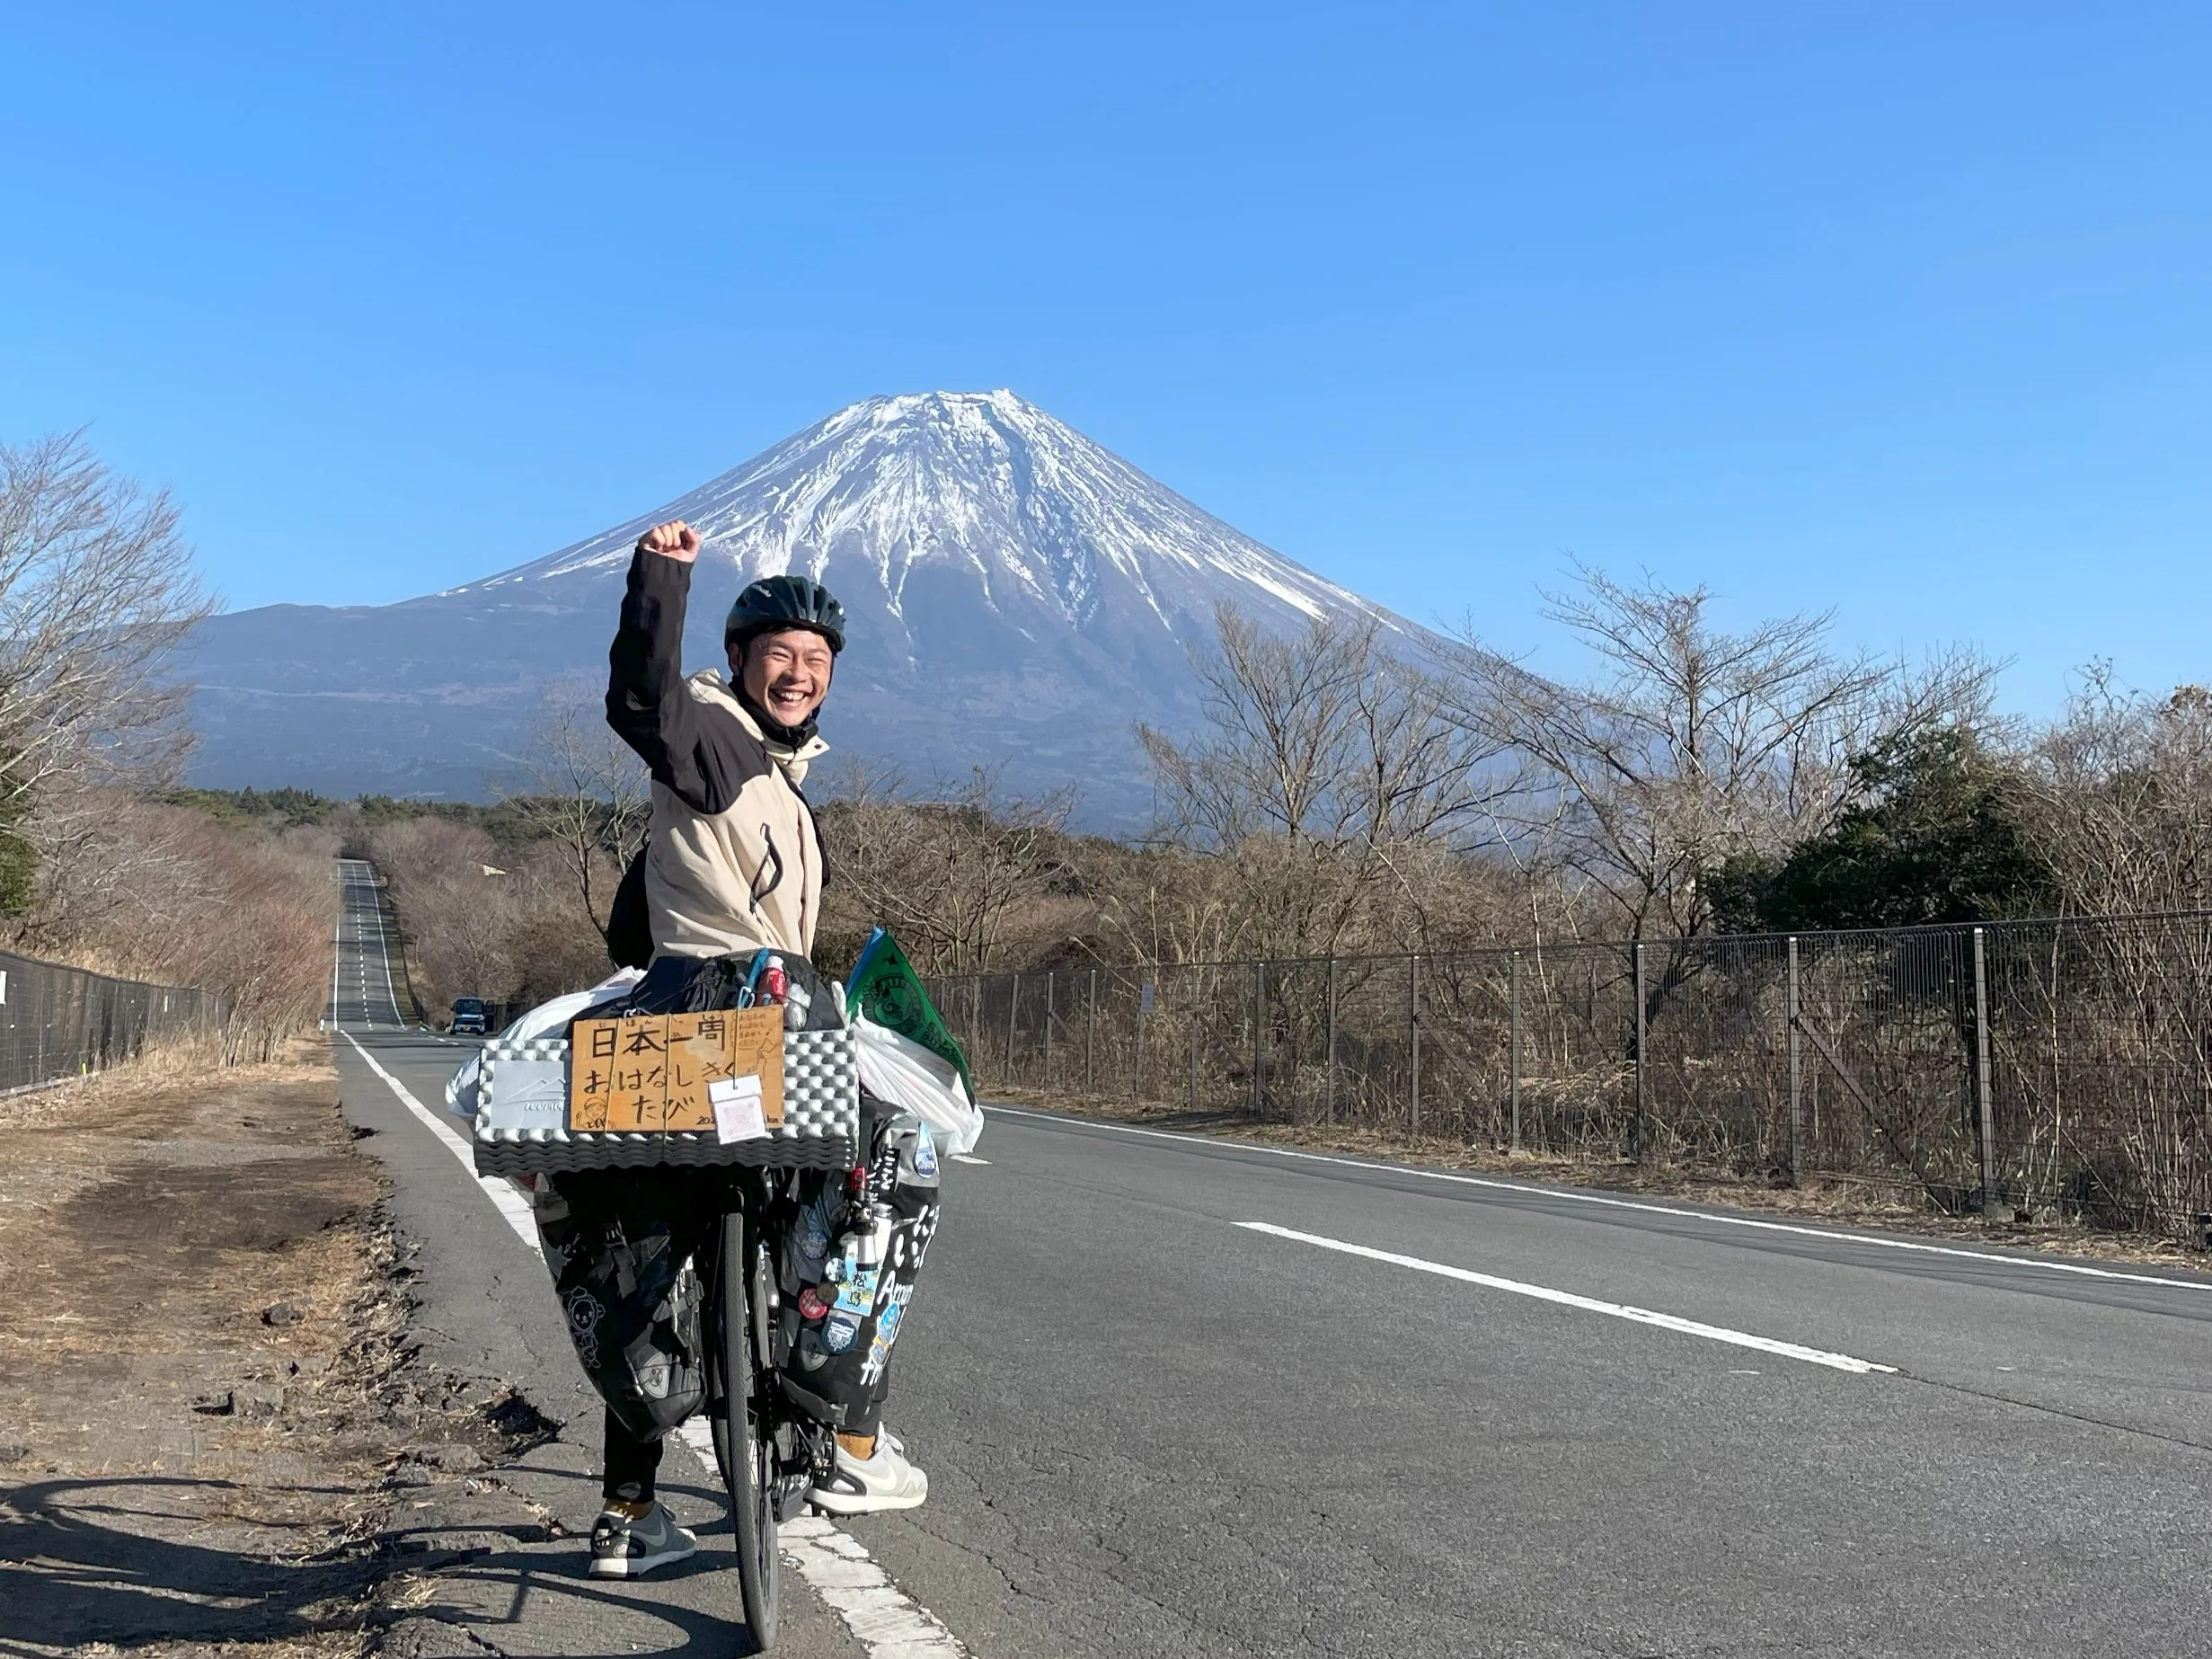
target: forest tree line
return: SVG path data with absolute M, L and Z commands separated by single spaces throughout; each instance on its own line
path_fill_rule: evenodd
M 314 1024 L 327 998 L 336 899 L 328 833 L 251 814 L 216 812 L 177 790 L 193 741 L 186 718 L 189 690 L 174 679 L 176 649 L 213 608 L 168 493 L 146 490 L 105 470 L 78 434 L 0 447 L 0 945 L 125 978 L 206 988 L 225 998 L 230 1012 L 222 1043 L 228 1059 L 266 1058 L 285 1037 Z
M 1159 810 L 1147 833 L 1117 839 L 1075 830 L 1076 794 L 1010 794 L 987 768 L 950 786 L 841 762 L 810 777 L 832 871 L 817 956 L 836 970 L 878 923 L 891 927 L 925 973 L 1322 956 L 1585 940 L 1649 939 L 2200 909 L 2212 864 L 2212 695 L 2193 686 L 2148 696 L 2093 664 L 2053 721 L 2033 723 L 1995 711 L 1993 665 L 1964 650 L 1910 661 L 1839 650 L 1822 615 L 1723 627 L 1712 594 L 1580 571 L 1548 610 L 1590 670 L 1576 679 L 1544 676 L 1462 634 L 1400 638 L 1376 621 L 1317 620 L 1299 634 L 1270 634 L 1225 608 L 1199 666 L 1206 719 L 1190 735 L 1139 731 Z M 468 993 L 526 1002 L 596 976 L 614 883 L 649 829 L 647 781 L 597 715 L 597 687 L 582 679 L 561 688 L 499 804 L 358 812 L 359 848 L 387 872 L 428 1002 Z
M 1199 664 L 1205 716 L 1193 732 L 1139 732 L 1159 810 L 1146 833 L 1116 839 L 1075 831 L 1075 794 L 1011 794 L 987 767 L 949 785 L 838 763 L 811 778 L 833 871 L 817 954 L 834 969 L 879 922 L 895 929 L 924 971 L 1303 957 L 1583 939 L 1651 938 L 2201 908 L 2212 856 L 2212 694 L 2193 686 L 2146 696 L 2093 664 L 2055 720 L 2032 723 L 1995 711 L 1993 665 L 1963 650 L 1907 661 L 1840 649 L 1823 615 L 1723 626 L 1712 594 L 1577 568 L 1547 608 L 1581 675 L 1546 674 L 1485 645 L 1476 632 L 1400 634 L 1376 619 L 1325 618 L 1285 635 L 1224 609 Z M 344 850 L 374 858 L 389 880 L 427 1011 L 464 994 L 525 1003 L 600 977 L 614 884 L 649 828 L 646 780 L 602 722 L 588 675 L 555 688 L 491 805 L 183 790 L 191 740 L 173 653 L 210 608 L 171 499 L 110 475 L 76 435 L 0 449 L 0 931 L 10 946 L 133 976 L 205 985 L 230 998 L 244 1047 L 265 1046 L 318 1014 L 336 900 L 328 861 Z

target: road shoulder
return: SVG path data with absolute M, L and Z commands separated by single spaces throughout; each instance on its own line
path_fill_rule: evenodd
M 50 1655 L 129 1648 L 154 1654 L 356 1654 L 370 1644 L 378 1588 L 399 1560 L 425 1548 L 420 1516 L 465 1496 L 483 1534 L 505 1537 L 544 1523 L 493 1471 L 537 1432 L 495 1386 L 428 1366 L 410 1330 L 404 1266 L 384 1216 L 385 1184 L 336 1111 L 336 1080 L 322 1043 L 306 1043 L 278 1063 L 219 1070 L 167 1058 L 0 1104 L 0 1248 L 16 1266 L 16 1291 L 0 1309 L 0 1576 L 12 1610 L 5 1652 Z

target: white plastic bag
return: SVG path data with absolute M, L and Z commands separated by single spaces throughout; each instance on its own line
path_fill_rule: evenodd
M 969 1095 L 957 1069 L 922 1045 L 860 1015 L 853 1018 L 861 1084 L 870 1095 L 907 1111 L 927 1124 L 946 1153 L 964 1155 L 973 1149 L 983 1128 L 983 1114 Z
M 643 976 L 638 970 L 624 967 L 589 989 L 560 996 L 531 1009 L 497 1035 L 512 1040 L 553 1034 L 564 1029 L 568 1022 L 589 1008 L 625 997 Z M 447 1112 L 473 1124 L 479 1108 L 481 1051 L 470 1056 L 446 1086 Z

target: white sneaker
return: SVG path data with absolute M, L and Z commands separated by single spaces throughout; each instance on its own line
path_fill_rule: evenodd
M 612 1510 L 603 1512 L 595 1523 L 590 1541 L 589 1575 L 595 1578 L 631 1578 L 687 1557 L 696 1551 L 696 1535 L 677 1524 L 664 1504 L 656 1504 L 646 1516 L 633 1518 Z
M 810 1492 L 810 1501 L 817 1507 L 835 1514 L 845 1515 L 908 1509 L 920 1505 L 926 1499 L 928 1486 L 926 1474 L 906 1459 L 901 1443 L 887 1433 L 879 1431 L 873 1455 L 866 1459 L 855 1458 L 840 1444 L 836 1448 L 834 1470 L 828 1479 L 816 1485 Z

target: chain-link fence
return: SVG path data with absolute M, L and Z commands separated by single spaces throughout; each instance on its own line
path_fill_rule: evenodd
M 136 1058 L 151 1046 L 191 1034 L 220 1032 L 229 1012 L 222 998 L 204 990 L 126 980 L 0 951 L 0 1094 L 18 1093 L 101 1069 Z
M 1097 1095 L 1539 1150 L 1704 1162 L 1783 1183 L 1811 1175 L 1853 1177 L 1912 1188 L 1945 1211 L 2078 1216 L 2094 1224 L 2200 1237 L 2212 1218 L 2212 913 L 1854 933 L 1570 945 L 1413 955 L 1070 970 L 940 978 L 930 989 L 970 1053 L 982 1086 Z

